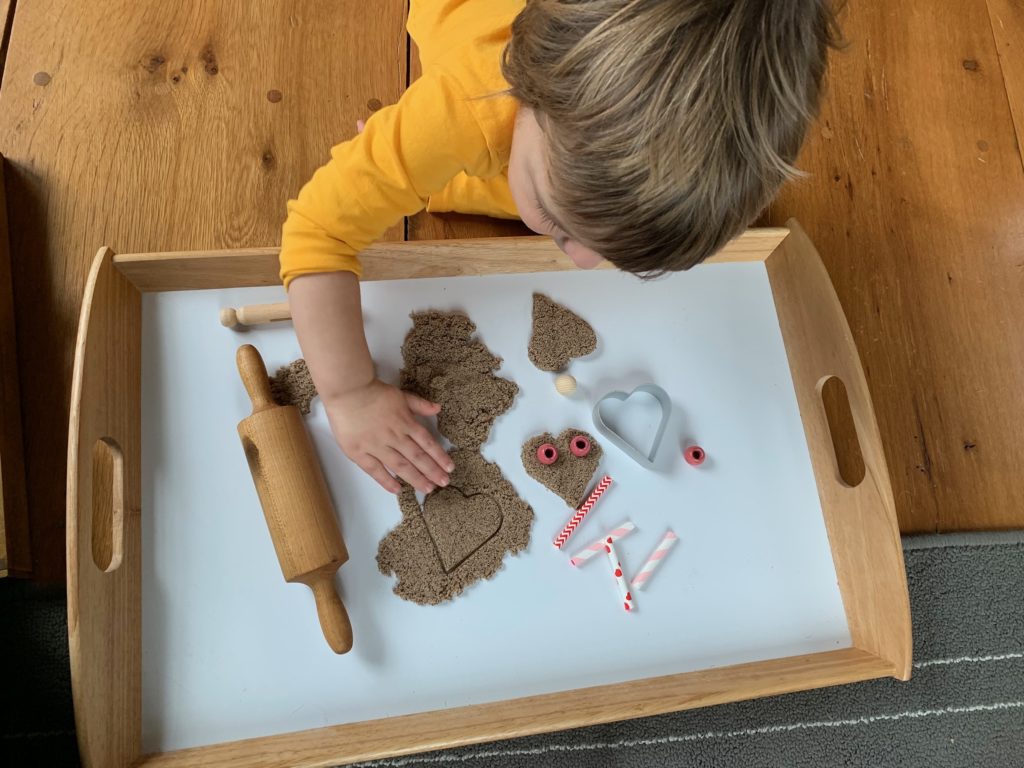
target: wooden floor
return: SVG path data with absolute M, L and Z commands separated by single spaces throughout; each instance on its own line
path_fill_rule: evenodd
M 64 469 L 72 345 L 87 265 L 101 243 L 126 252 L 277 244 L 285 201 L 327 156 L 329 146 L 353 134 L 355 120 L 398 98 L 410 77 L 403 2 L 357 0 L 199 3 L 194 0 L 0 0 L 0 16 L 13 9 L 0 94 L 0 151 L 5 157 L 35 574 L 46 580 L 64 576 Z M 849 46 L 833 58 L 828 99 L 800 163 L 811 175 L 787 188 L 763 219 L 772 224 L 797 216 L 819 246 L 853 328 L 876 403 L 903 531 L 1014 527 L 1024 524 L 1024 275 L 1024 168 L 1020 149 L 1024 126 L 1024 3 L 1017 0 L 965 0 L 952 4 L 909 0 L 902 3 L 850 3 L 844 20 Z M 408 223 L 408 236 L 422 238 L 517 233 L 520 227 L 465 217 L 418 216 Z

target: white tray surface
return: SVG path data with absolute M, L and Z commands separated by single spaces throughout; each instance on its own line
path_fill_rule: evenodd
M 363 294 L 368 339 L 383 379 L 396 382 L 412 309 L 458 309 L 468 312 L 485 344 L 505 361 L 499 372 L 522 387 L 513 409 L 498 420 L 484 451 L 536 511 L 531 546 L 495 576 L 441 607 L 423 607 L 398 599 L 375 565 L 377 542 L 400 520 L 396 501 L 346 459 L 334 443 L 319 399 L 307 421 L 328 479 L 351 558 L 337 578 L 354 627 L 355 649 L 344 657 L 331 653 L 320 631 L 311 593 L 304 585 L 284 583 L 235 429 L 251 409 L 234 365 L 239 344 L 255 343 L 272 371 L 301 355 L 290 322 L 240 333 L 221 328 L 217 319 L 220 307 L 283 300 L 283 288 L 262 288 L 146 294 L 143 304 L 143 751 L 166 750 L 848 647 L 851 642 L 770 287 L 763 263 L 705 265 L 650 284 L 611 270 L 365 283 Z M 594 432 L 589 410 L 600 393 L 656 381 L 670 393 L 675 407 L 655 472 L 642 468 L 607 442 L 601 468 L 616 482 L 561 553 L 550 542 L 571 513 L 560 500 L 526 475 L 519 458 L 521 443 L 539 431 L 578 427 Z M 581 391 L 570 400 L 555 393 L 553 375 L 536 370 L 526 358 L 534 290 L 566 304 L 592 323 L 600 340 L 597 353 L 570 365 Z M 598 558 L 579 570 L 568 565 L 569 555 L 624 519 L 633 519 L 639 530 L 618 545 L 628 574 L 638 568 L 669 526 L 682 539 L 628 615 L 620 608 L 607 563 Z M 690 441 L 701 443 L 710 458 L 697 470 L 683 463 L 679 449 Z M 656 415 L 641 402 L 633 429 Z

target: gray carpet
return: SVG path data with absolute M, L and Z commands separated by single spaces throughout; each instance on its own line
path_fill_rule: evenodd
M 711 766 L 718 768 L 830 768 L 834 766 L 887 766 L 942 768 L 996 768 L 1024 766 L 1024 533 L 974 534 L 904 538 L 914 630 L 914 671 L 910 683 L 882 680 L 466 748 L 364 764 L 416 768 L 456 765 L 516 768 Z
M 904 540 L 914 626 L 914 678 L 908 683 L 883 680 L 474 747 L 367 764 L 424 768 L 463 765 L 484 768 L 530 768 L 708 766 L 719 768 L 832 768 L 843 766 L 1006 768 L 1024 765 L 1024 533 L 929 536 Z M 77 766 L 67 667 L 66 611 L 62 591 L 0 579 L 0 766 Z
M 63 586 L 42 586 L 13 579 L 0 579 L 0 722 L 0 766 L 14 768 L 25 766 L 78 766 L 78 760 L 70 682 L 66 604 L 66 593 Z

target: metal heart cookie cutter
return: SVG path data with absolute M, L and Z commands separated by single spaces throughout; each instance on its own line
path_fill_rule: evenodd
M 672 409 L 671 399 L 665 390 L 656 384 L 648 383 L 637 387 L 627 394 L 621 391 L 612 391 L 601 397 L 594 406 L 592 417 L 596 430 L 638 463 L 648 468 L 654 469 L 654 460 L 666 429 Z M 649 453 L 645 454 L 619 434 L 605 422 L 600 410 L 605 402 L 612 399 L 624 402 L 637 393 L 647 393 L 657 400 L 661 408 L 662 416 L 651 445 Z

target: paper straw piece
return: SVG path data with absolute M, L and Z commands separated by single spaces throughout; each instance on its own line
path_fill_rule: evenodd
M 605 474 L 581 506 L 572 516 L 555 539 L 553 543 L 555 547 L 561 549 L 569 538 L 587 515 L 593 508 L 596 503 L 611 484 L 613 479 Z
M 574 566 L 579 566 L 596 555 L 605 552 L 605 541 L 609 536 L 613 542 L 619 540 L 635 530 L 635 525 L 630 521 L 626 521 L 579 552 L 575 556 L 571 558 L 570 563 Z
M 678 537 L 672 530 L 668 530 L 660 542 L 639 571 L 634 577 L 631 583 L 632 588 L 638 590 L 643 589 L 647 582 L 663 560 L 678 541 Z
M 634 605 L 633 597 L 627 584 L 613 541 L 610 536 L 605 538 L 604 549 L 607 554 L 612 571 L 625 612 L 632 612 Z

